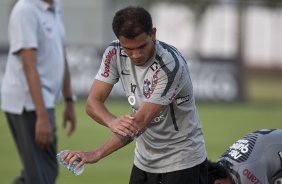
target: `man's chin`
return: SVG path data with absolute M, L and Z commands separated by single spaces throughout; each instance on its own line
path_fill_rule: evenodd
M 132 61 L 133 64 L 137 66 L 142 66 L 146 64 L 146 61 L 142 60 L 137 60 L 139 61 L 134 60 L 136 61 Z

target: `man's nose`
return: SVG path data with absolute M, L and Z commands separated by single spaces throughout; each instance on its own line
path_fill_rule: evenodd
M 133 57 L 131 58 L 139 58 L 141 55 L 140 49 L 136 49 L 132 50 L 131 56 Z

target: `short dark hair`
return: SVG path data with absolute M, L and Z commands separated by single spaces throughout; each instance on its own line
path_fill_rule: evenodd
M 137 6 L 137 7 L 130 6 L 117 11 L 113 19 L 112 26 L 113 31 L 118 39 L 121 36 L 131 39 L 135 38 L 135 37 L 144 32 L 149 35 L 151 33 L 153 25 L 152 24 L 152 19 L 150 13 L 142 7 Z
M 215 180 L 220 179 L 228 178 L 226 177 L 229 175 L 226 169 L 219 163 L 210 161 L 209 159 L 208 162 L 208 184 L 214 184 Z

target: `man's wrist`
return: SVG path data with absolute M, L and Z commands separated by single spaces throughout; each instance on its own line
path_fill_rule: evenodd
M 76 97 L 73 95 L 71 96 L 64 97 L 64 100 L 67 104 L 68 102 L 71 103 L 76 101 Z
M 119 137 L 123 144 L 126 145 L 130 143 L 134 140 L 134 137 L 128 136 L 123 136 L 117 133 L 114 134 L 118 137 Z

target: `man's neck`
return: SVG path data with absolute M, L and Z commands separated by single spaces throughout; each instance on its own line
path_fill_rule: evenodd
M 235 183 L 231 175 L 228 175 L 227 178 L 228 182 L 232 184 L 236 184 Z
M 53 0 L 42 0 L 44 1 L 50 5 L 51 7 L 53 4 Z

